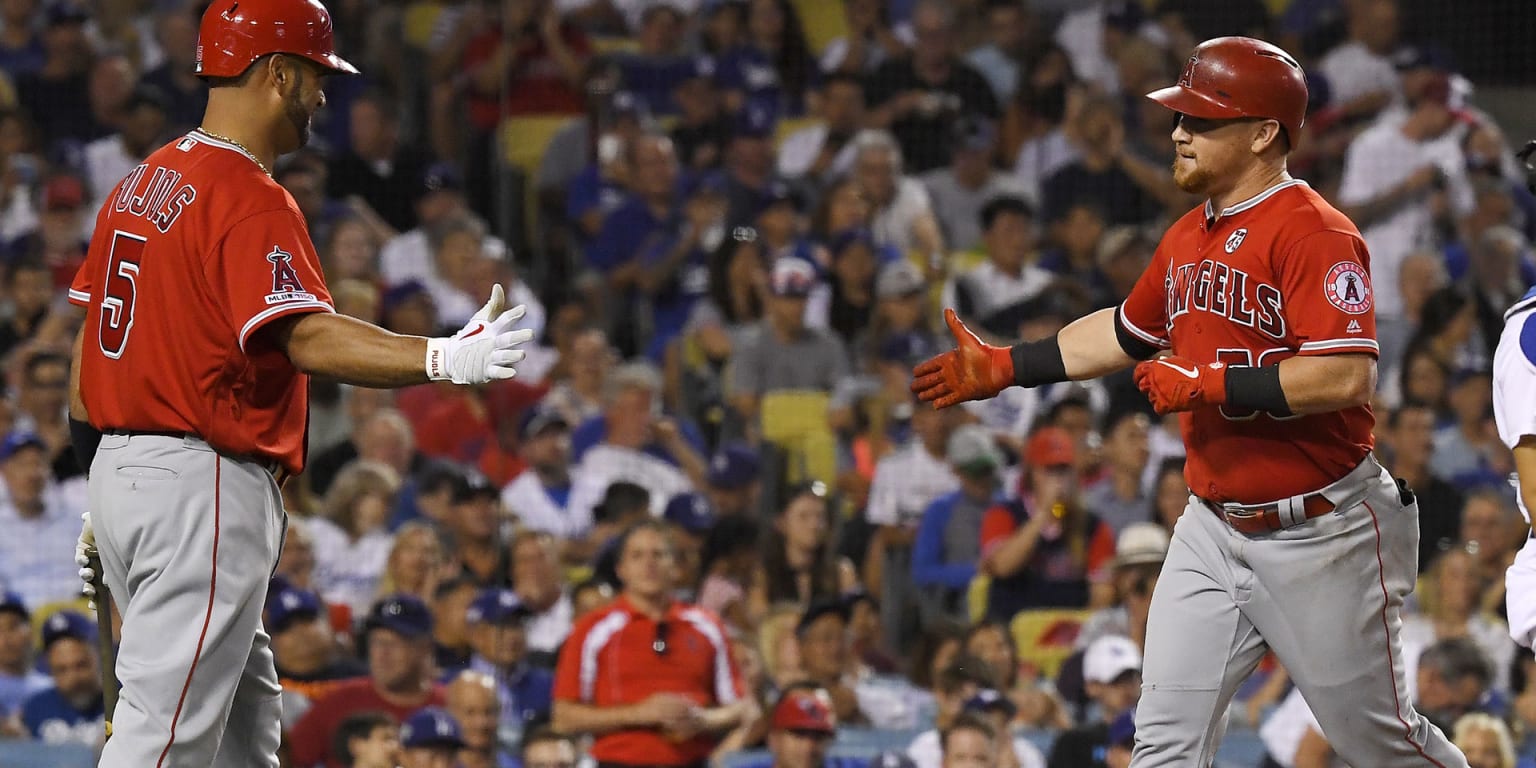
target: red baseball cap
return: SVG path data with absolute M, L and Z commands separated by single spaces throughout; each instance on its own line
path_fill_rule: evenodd
M 1045 427 L 1034 433 L 1026 444 L 1025 459 L 1028 464 L 1039 467 L 1049 467 L 1075 464 L 1077 459 L 1077 448 L 1069 433 L 1059 427 Z
M 831 707 L 830 698 L 824 690 L 797 689 L 786 692 L 773 709 L 771 725 L 774 730 L 804 731 L 830 735 L 836 734 L 836 719 Z

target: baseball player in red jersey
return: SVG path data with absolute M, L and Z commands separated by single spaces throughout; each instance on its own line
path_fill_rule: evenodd
M 1048 340 L 1002 348 L 983 344 L 947 310 L 959 347 L 917 367 L 912 388 L 938 408 L 993 395 L 1006 387 L 1096 377 L 1134 365 L 1137 384 L 1160 413 L 1179 412 L 1187 451 L 1186 480 L 1192 492 L 1152 599 L 1132 766 L 1209 766 L 1218 748 L 1230 698 L 1268 649 L 1276 651 L 1342 759 L 1355 766 L 1467 766 L 1465 759 L 1409 702 L 1399 639 L 1401 603 L 1414 584 L 1418 527 L 1415 500 L 1372 457 L 1372 415 L 1367 405 L 1375 387 L 1377 350 L 1367 250 L 1354 224 L 1286 170 L 1286 156 L 1304 121 L 1307 93 L 1301 68 L 1289 54 L 1263 41 L 1232 37 L 1206 41 L 1190 57 L 1177 84 L 1148 95 L 1177 113 L 1173 177 L 1181 188 L 1209 200 L 1170 226 L 1147 270 L 1122 305 L 1083 317 Z
M 80 549 L 99 548 L 105 584 L 119 601 L 123 622 L 117 669 L 122 693 L 100 764 L 114 768 L 278 766 L 279 685 L 260 616 L 286 525 L 278 479 L 304 469 L 310 373 L 369 387 L 397 387 L 440 380 L 471 384 L 512 377 L 530 331 L 512 329 L 523 308 L 504 311 L 501 287 L 467 326 L 450 339 L 400 336 L 334 312 L 317 257 L 295 200 L 270 177 L 275 158 L 305 145 L 327 75 L 357 71 L 333 51 L 331 18 L 316 0 L 215 0 L 201 20 L 196 70 L 211 86 L 203 126 L 155 151 L 123 180 L 98 214 L 89 253 L 68 294 L 87 313 L 75 346 L 72 409 L 84 451 L 93 431 L 100 443 L 89 463 L 89 506 Z

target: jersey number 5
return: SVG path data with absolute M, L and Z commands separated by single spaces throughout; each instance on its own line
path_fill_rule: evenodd
M 1217 349 L 1217 359 L 1230 367 L 1250 367 L 1277 364 L 1282 360 L 1293 355 L 1290 349 L 1279 348 L 1257 351 L 1244 348 Z M 1224 418 L 1234 421 L 1249 421 L 1260 415 L 1277 420 L 1288 420 L 1298 416 L 1277 416 L 1266 411 L 1235 408 L 1223 405 L 1219 409 Z
M 134 320 L 137 287 L 136 283 L 146 239 L 126 232 L 115 231 L 110 251 L 98 332 L 100 349 L 108 358 L 117 359 L 123 354 Z

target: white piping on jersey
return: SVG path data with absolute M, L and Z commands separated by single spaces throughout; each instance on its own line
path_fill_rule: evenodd
M 1169 341 L 1149 333 L 1138 327 L 1124 316 L 1123 305 L 1115 310 L 1117 319 L 1130 333 L 1149 344 L 1162 349 L 1166 349 L 1170 347 Z
M 334 308 L 323 302 L 316 300 L 304 300 L 300 301 L 282 303 L 269 308 L 259 313 L 248 320 L 242 328 L 238 340 L 241 351 L 245 352 L 245 345 L 249 333 L 264 320 L 277 314 L 293 309 L 315 307 L 320 308 L 327 312 L 334 312 Z
M 580 702 L 590 703 L 594 700 L 598 669 L 598 657 L 607 644 L 631 621 L 627 611 L 620 609 L 600 620 L 591 629 L 580 647 L 579 666 L 579 678 Z
M 68 298 L 79 302 L 88 303 L 91 301 L 91 295 L 88 293 L 75 290 L 71 288 L 67 291 Z
M 266 170 L 264 165 L 245 149 L 230 143 L 216 139 L 198 129 L 194 129 L 185 135 L 196 141 L 216 147 L 228 150 L 239 154 L 250 161 L 263 171 L 266 176 Z
M 718 627 L 699 609 L 693 608 L 682 611 L 681 618 L 706 637 L 714 652 L 714 679 L 716 703 L 721 705 L 734 703 L 738 698 L 730 667 L 730 649 Z
M 1515 315 L 1530 309 L 1536 308 L 1536 289 L 1533 289 L 1513 305 L 1504 315 L 1504 320 L 1507 322 Z
M 1204 209 L 1205 219 L 1208 225 L 1221 218 L 1227 217 L 1253 208 L 1279 191 L 1294 186 L 1308 186 L 1304 180 L 1298 179 L 1289 179 L 1273 186 L 1253 197 L 1223 209 L 1218 216 L 1215 212 L 1212 201 L 1208 199 L 1205 204 Z
M 1298 351 L 1305 352 L 1349 348 L 1368 348 L 1379 352 L 1379 345 L 1375 340 L 1359 338 L 1355 339 L 1345 338 L 1341 339 L 1320 340 L 1305 342 L 1299 346 Z

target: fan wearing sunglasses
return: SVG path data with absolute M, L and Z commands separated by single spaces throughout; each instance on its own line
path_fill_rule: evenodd
M 592 756 L 601 768 L 703 766 L 723 735 L 758 716 L 754 701 L 745 695 L 741 674 L 731 655 L 724 628 L 714 613 L 673 599 L 678 582 L 678 559 L 666 523 L 647 519 L 626 530 L 618 546 L 617 576 L 623 588 L 611 605 L 584 616 L 573 629 L 559 656 L 554 692 L 553 725 L 561 734 L 593 734 Z

